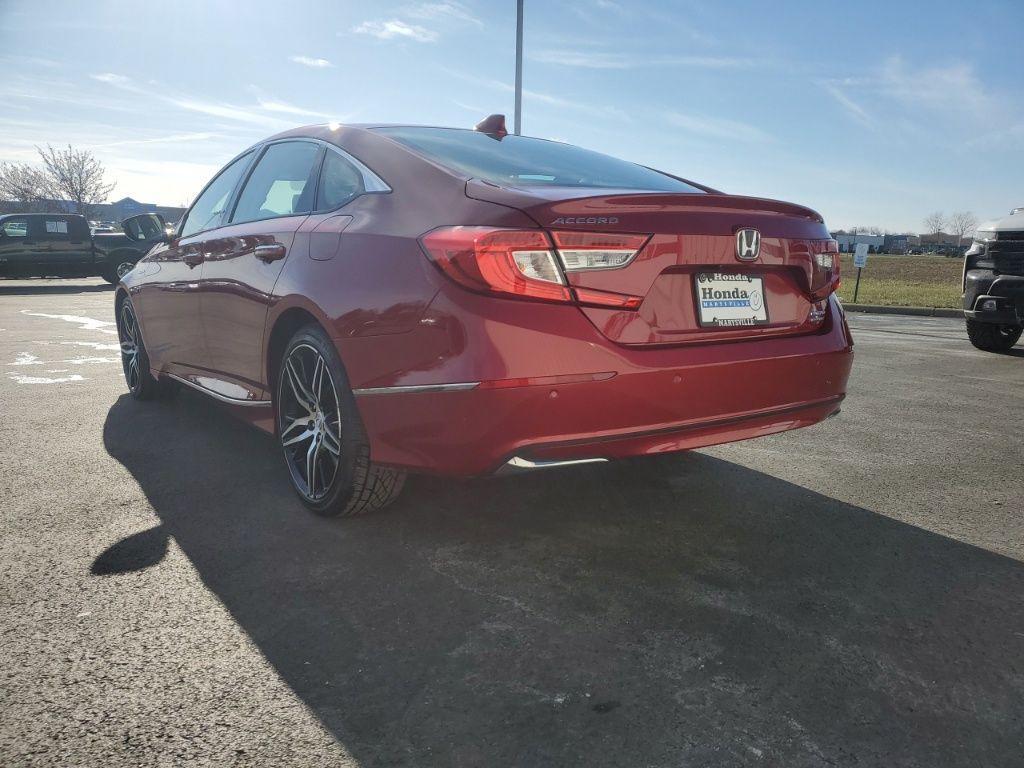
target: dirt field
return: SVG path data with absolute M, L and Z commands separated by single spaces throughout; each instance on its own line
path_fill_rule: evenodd
M 869 255 L 867 267 L 862 272 L 858 303 L 898 306 L 950 307 L 957 308 L 961 306 L 961 284 L 963 259 L 931 256 Z M 838 295 L 845 302 L 853 302 L 857 271 L 851 255 L 843 254 L 841 258 L 842 285 Z

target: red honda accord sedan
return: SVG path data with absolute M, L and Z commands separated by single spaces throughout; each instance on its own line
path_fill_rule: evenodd
M 559 142 L 509 135 L 496 115 L 473 130 L 399 125 L 313 126 L 281 133 L 243 152 L 224 167 L 195 200 L 172 237 L 155 247 L 120 283 L 115 298 L 125 377 L 133 398 L 147 399 L 184 384 L 230 406 L 279 440 L 293 486 L 306 505 L 322 515 L 350 515 L 383 507 L 399 493 L 407 470 L 469 476 L 677 451 L 760 436 L 814 424 L 839 411 L 851 367 L 853 343 L 835 292 L 840 277 L 837 248 L 818 213 L 790 203 L 731 195 L 655 170 Z

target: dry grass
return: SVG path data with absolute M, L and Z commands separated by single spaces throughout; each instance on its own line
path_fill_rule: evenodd
M 961 305 L 961 285 L 963 262 L 962 258 L 950 258 L 939 256 L 925 256 L 869 255 L 867 266 L 863 269 L 857 303 L 893 306 L 950 307 L 958 309 Z M 857 273 L 852 255 L 842 254 L 841 259 L 842 284 L 838 295 L 845 302 L 852 302 Z

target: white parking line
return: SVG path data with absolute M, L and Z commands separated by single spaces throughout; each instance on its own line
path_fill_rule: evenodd
M 22 375 L 15 375 L 8 377 L 12 380 L 20 384 L 57 384 L 62 383 L 84 381 L 84 377 L 78 374 L 73 374 L 69 376 L 57 378 L 37 377 Z
M 82 316 L 72 315 L 66 315 L 42 313 L 29 310 L 21 310 L 22 314 L 31 316 L 62 320 L 68 322 L 78 324 L 81 330 L 94 330 L 104 333 L 116 335 L 117 331 L 106 326 L 115 326 L 114 321 L 104 321 Z

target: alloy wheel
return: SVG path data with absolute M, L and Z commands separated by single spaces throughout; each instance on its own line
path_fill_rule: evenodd
M 301 494 L 311 501 L 318 501 L 326 495 L 334 482 L 341 460 L 341 410 L 336 384 L 324 356 L 310 344 L 301 343 L 292 348 L 281 366 L 279 393 L 279 437 L 286 456 L 293 479 Z
M 122 305 L 118 326 L 122 365 L 126 381 L 130 390 L 134 392 L 139 388 L 141 379 L 139 333 L 135 316 L 131 304 L 126 300 Z
M 131 262 L 126 261 L 118 264 L 115 271 L 118 278 L 122 278 L 129 272 L 133 269 L 135 265 Z

